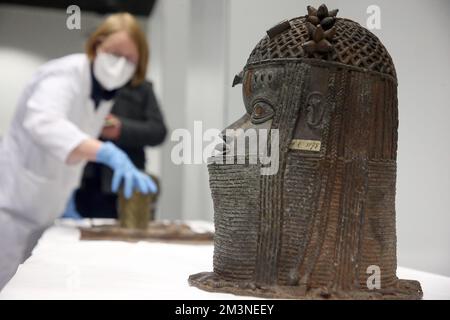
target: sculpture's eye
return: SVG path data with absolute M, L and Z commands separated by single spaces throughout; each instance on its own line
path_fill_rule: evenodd
M 254 124 L 259 124 L 267 121 L 268 120 L 272 119 L 274 115 L 274 110 L 267 102 L 261 101 L 254 103 L 253 110 L 251 116 L 251 122 Z

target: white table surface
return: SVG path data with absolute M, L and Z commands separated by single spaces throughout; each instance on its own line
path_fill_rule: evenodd
M 18 272 L 0 293 L 0 299 L 229 299 L 250 298 L 226 294 L 206 292 L 189 286 L 187 280 L 190 274 L 212 270 L 213 245 L 195 245 L 173 244 L 158 242 L 146 242 L 130 243 L 118 241 L 79 241 L 79 232 L 71 222 L 59 222 L 46 231 L 33 252 L 32 256 L 20 266 Z M 424 293 L 424 299 L 450 299 L 450 278 L 425 272 L 399 267 L 398 276 L 405 279 L 415 279 L 421 282 Z M 212 229 L 212 225 L 208 223 L 192 222 L 191 225 L 203 229 Z

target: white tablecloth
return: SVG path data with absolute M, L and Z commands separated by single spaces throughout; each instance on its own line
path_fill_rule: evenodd
M 213 245 L 191 245 L 150 242 L 131 243 L 115 241 L 79 241 L 79 231 L 72 225 L 58 223 L 44 233 L 32 255 L 19 269 L 17 273 L 0 294 L 0 299 L 231 299 L 244 298 L 228 294 L 209 293 L 188 285 L 187 279 L 190 274 L 212 270 Z M 424 272 L 398 267 L 398 274 L 400 278 L 420 280 L 424 293 L 424 299 L 450 299 L 450 278 Z M 213 226 L 207 223 L 193 222 L 193 226 L 209 229 Z

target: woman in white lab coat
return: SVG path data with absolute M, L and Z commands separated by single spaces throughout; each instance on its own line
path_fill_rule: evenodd
M 145 79 L 148 57 L 148 46 L 144 35 L 132 15 L 125 13 L 109 16 L 87 41 L 85 54 L 75 54 L 48 62 L 39 69 L 20 97 L 12 124 L 0 143 L 0 291 L 14 274 L 18 266 L 27 258 L 40 235 L 63 211 L 69 197 L 78 186 L 85 161 L 94 161 L 108 165 L 114 172 L 112 190 L 117 191 L 122 184 L 127 197 L 136 189 L 143 193 L 156 192 L 155 183 L 135 168 L 124 152 L 111 143 L 103 143 L 97 139 L 103 126 L 105 117 L 109 114 L 115 92 L 127 83 L 138 84 Z

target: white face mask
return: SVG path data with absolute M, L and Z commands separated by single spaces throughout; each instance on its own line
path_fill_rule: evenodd
M 106 90 L 112 90 L 117 89 L 125 85 L 132 78 L 134 74 L 136 69 L 136 65 L 128 60 L 124 57 L 120 57 L 109 53 L 102 52 L 98 52 L 94 60 L 93 68 L 93 72 L 96 79 Z

